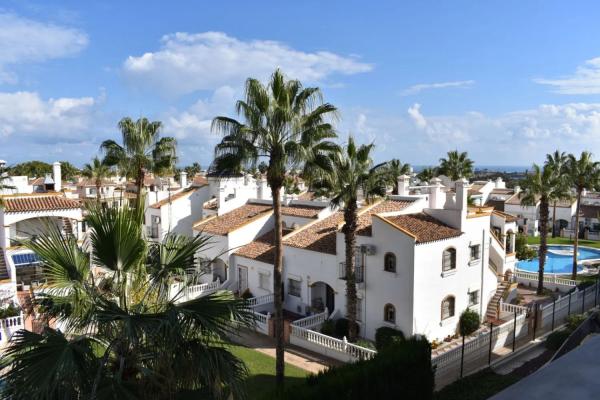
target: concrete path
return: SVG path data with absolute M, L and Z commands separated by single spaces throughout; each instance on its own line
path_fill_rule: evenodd
M 507 375 L 519 367 L 543 354 L 546 350 L 543 343 L 540 342 L 525 349 L 506 361 L 507 362 L 502 362 L 494 366 L 492 369 L 495 373 L 502 375 Z
M 343 363 L 338 361 L 293 345 L 287 344 L 285 348 L 285 362 L 315 374 L 332 366 L 342 365 Z M 243 331 L 231 338 L 235 343 L 240 344 L 253 349 L 269 356 L 275 358 L 276 354 L 275 345 L 275 339 L 271 337 L 262 334 L 249 331 Z

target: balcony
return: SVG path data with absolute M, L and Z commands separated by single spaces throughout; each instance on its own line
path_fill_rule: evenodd
M 355 266 L 355 283 L 359 284 L 360 283 L 364 283 L 364 266 L 360 265 L 356 265 L 358 266 Z M 340 263 L 339 274 L 339 279 L 345 280 L 347 279 L 346 274 L 346 264 L 347 263 L 344 262 Z

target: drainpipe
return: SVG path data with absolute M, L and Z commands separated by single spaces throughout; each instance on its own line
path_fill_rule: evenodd
M 481 256 L 481 275 L 480 296 L 480 318 L 483 318 L 483 298 L 484 275 L 485 253 L 485 230 L 486 229 L 482 230 L 482 235 Z

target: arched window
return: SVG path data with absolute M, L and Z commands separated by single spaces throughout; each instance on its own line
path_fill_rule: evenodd
M 392 253 L 387 253 L 385 254 L 384 261 L 384 270 L 390 272 L 396 272 L 396 256 Z
M 447 248 L 443 253 L 443 260 L 442 271 L 444 272 L 448 271 L 453 270 L 456 268 L 456 250 L 453 248 Z
M 395 323 L 395 307 L 391 304 L 386 304 L 384 307 L 384 320 L 387 322 L 391 323 Z
M 455 300 L 454 296 L 448 296 L 442 301 L 441 306 L 441 319 L 444 320 L 453 317 L 455 314 Z

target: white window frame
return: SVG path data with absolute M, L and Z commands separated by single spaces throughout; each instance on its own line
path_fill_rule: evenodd
M 479 304 L 480 300 L 480 295 L 479 290 L 475 290 L 473 291 L 469 291 L 468 294 L 468 305 L 469 307 L 474 306 Z M 475 295 L 475 302 L 472 302 L 473 298 L 473 295 Z
M 301 298 L 302 286 L 301 281 L 293 278 L 288 278 L 288 286 L 287 293 L 291 296 Z M 293 285 L 297 285 L 297 291 L 295 286 Z M 294 284 L 291 283 L 294 282 Z M 294 288 L 294 290 L 291 289 Z
M 258 272 L 259 288 L 270 291 L 271 287 L 270 273 L 260 271 Z M 263 281 L 265 278 L 266 280 L 266 286 Z

